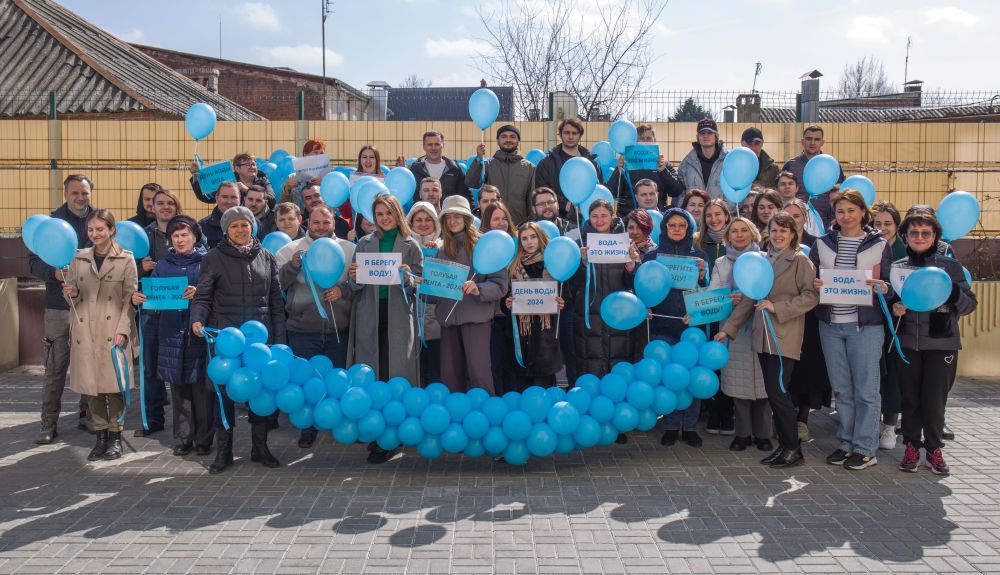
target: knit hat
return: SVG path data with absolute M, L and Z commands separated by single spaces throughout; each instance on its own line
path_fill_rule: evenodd
M 202 230 L 198 222 L 189 216 L 182 214 L 174 217 L 168 222 L 166 232 L 168 240 L 171 238 L 173 233 L 179 229 L 186 227 L 190 229 L 195 239 L 194 244 L 199 244 L 203 242 Z
M 496 134 L 497 139 L 505 132 L 511 132 L 515 134 L 520 141 L 521 135 L 519 130 L 515 126 L 510 124 L 506 124 L 498 128 Z
M 226 210 L 221 217 L 221 227 L 224 233 L 226 233 L 231 225 L 239 220 L 245 220 L 253 227 L 255 223 L 255 219 L 250 209 L 243 206 L 235 206 Z
M 467 199 L 460 195 L 453 195 L 444 199 L 440 216 L 440 220 L 443 221 L 444 217 L 449 214 L 458 214 L 473 219 L 474 217 L 471 211 L 469 203 Z
M 326 144 L 324 140 L 318 138 L 309 140 L 304 144 L 303 149 L 303 155 L 306 156 L 318 150 L 318 151 L 325 152 L 326 150 Z

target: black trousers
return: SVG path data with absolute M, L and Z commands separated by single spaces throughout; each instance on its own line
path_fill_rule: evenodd
M 170 384 L 174 437 L 180 442 L 190 444 L 203 448 L 210 448 L 214 441 L 215 429 L 213 423 L 214 402 L 216 398 L 213 390 L 208 383 L 203 381 L 191 384 Z
M 766 393 L 774 418 L 779 443 L 783 449 L 798 449 L 800 445 L 797 430 L 797 410 L 790 396 L 787 392 L 796 363 L 796 360 L 765 353 L 759 353 L 758 357 L 764 379 Z M 779 375 L 786 391 L 784 393 L 779 384 Z
M 950 388 L 954 380 L 957 369 L 958 351 L 920 351 L 904 348 L 904 354 L 910 364 L 905 363 L 898 356 L 894 356 L 898 375 L 902 400 L 902 427 L 904 441 L 931 451 L 943 447 L 942 433 L 945 420 L 945 406 Z

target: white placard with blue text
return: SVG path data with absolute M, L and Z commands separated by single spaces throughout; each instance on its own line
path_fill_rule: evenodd
M 558 313 L 558 305 L 555 299 L 557 296 L 558 282 L 551 280 L 525 280 L 511 282 L 511 292 L 513 299 L 513 304 L 511 310 L 515 315 L 544 314 L 553 314 Z
M 818 303 L 832 305 L 836 304 L 843 305 L 872 306 L 872 287 L 864 282 L 872 277 L 872 270 L 837 269 L 820 268 L 820 277 L 824 284 L 820 288 L 820 299 Z
M 587 257 L 588 261 L 592 263 L 626 263 L 630 261 L 629 251 L 630 243 L 629 237 L 627 233 L 617 234 L 609 234 L 589 233 L 587 236 L 587 246 L 588 250 Z
M 292 160 L 293 166 L 295 170 L 296 176 L 300 182 L 310 180 L 314 178 L 321 178 L 331 171 L 330 160 L 328 154 L 318 154 L 309 156 L 297 157 Z
M 357 284 L 366 285 L 396 285 L 400 284 L 399 273 L 399 268 L 401 264 L 401 253 L 357 253 L 357 260 L 358 267 L 356 271 Z

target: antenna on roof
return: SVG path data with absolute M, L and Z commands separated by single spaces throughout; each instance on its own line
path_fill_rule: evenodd
M 753 84 L 751 93 L 756 93 L 755 87 L 757 79 L 762 71 L 762 65 L 759 61 L 755 65 L 755 71 Z
M 910 49 L 912 45 L 912 37 L 908 35 L 906 46 L 906 52 L 904 68 L 904 86 L 907 82 L 908 78 L 908 66 Z

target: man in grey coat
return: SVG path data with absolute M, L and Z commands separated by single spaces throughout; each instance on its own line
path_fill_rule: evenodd
M 728 152 L 723 143 L 719 138 L 717 125 L 714 120 L 707 118 L 700 121 L 697 126 L 697 141 L 692 143 L 693 149 L 685 156 L 680 165 L 679 171 L 685 186 L 685 193 L 693 189 L 701 189 L 707 192 L 712 199 L 724 198 L 720 183 L 722 172 L 723 161 Z M 678 195 L 678 202 L 684 198 Z
M 355 244 L 334 236 L 334 215 L 328 207 L 320 206 L 311 210 L 307 235 L 286 245 L 276 253 L 276 259 L 279 269 L 279 281 L 286 294 L 287 334 L 289 345 L 295 355 L 307 359 L 317 355 L 324 355 L 330 358 L 335 367 L 346 368 L 347 348 L 351 318 L 351 296 L 346 265 L 337 285 L 325 290 L 316 290 L 329 319 L 324 319 L 319 313 L 303 271 L 302 259 L 313 241 L 320 238 L 332 238 L 344 250 L 346 262 L 353 258 Z M 298 443 L 301 448 L 311 447 L 317 436 L 316 428 L 310 427 L 302 430 Z

